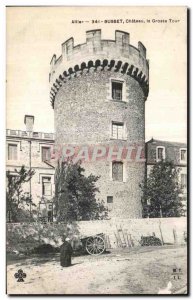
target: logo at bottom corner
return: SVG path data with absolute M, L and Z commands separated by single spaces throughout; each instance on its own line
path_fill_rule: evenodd
M 172 276 L 174 280 L 180 280 L 182 275 L 183 275 L 182 270 L 181 268 L 173 268 Z
M 24 277 L 25 279 L 27 277 L 26 273 L 24 273 L 22 269 L 19 269 L 17 273 L 14 274 L 14 275 L 17 280 L 17 282 L 24 282 Z

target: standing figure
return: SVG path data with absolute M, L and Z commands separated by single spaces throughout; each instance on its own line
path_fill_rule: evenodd
M 73 250 L 70 243 L 69 244 L 70 239 L 68 238 L 66 238 L 60 248 L 60 263 L 62 267 L 67 267 L 71 265 L 71 256 L 73 252 Z

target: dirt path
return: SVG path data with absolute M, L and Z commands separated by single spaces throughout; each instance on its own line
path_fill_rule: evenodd
M 29 259 L 19 263 L 15 263 L 8 266 L 7 284 L 8 294 L 100 294 L 157 294 L 160 289 L 166 287 L 169 281 L 173 282 L 171 291 L 175 291 L 186 284 L 186 247 L 178 248 L 148 248 L 141 250 L 137 250 L 130 253 L 125 251 L 116 251 L 110 254 L 95 257 L 91 256 L 73 257 L 73 265 L 68 268 L 61 268 L 59 264 L 59 260 L 58 256 L 47 262 L 36 259 Z M 27 275 L 24 282 L 17 282 L 13 275 L 21 268 Z M 174 280 L 172 274 L 173 268 L 181 268 L 182 272 L 179 279 Z

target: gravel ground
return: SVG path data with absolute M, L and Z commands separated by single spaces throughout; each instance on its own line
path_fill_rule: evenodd
M 12 262 L 8 261 L 7 272 L 7 293 L 10 294 L 145 294 L 172 293 L 186 285 L 187 281 L 187 251 L 186 247 L 163 246 L 165 247 L 143 247 L 131 250 L 125 249 L 120 249 L 112 250 L 111 253 L 98 256 L 85 256 L 73 257 L 72 262 L 72 266 L 67 268 L 62 268 L 59 263 L 59 256 L 43 258 L 38 257 Z M 21 268 L 27 275 L 23 282 L 18 282 L 14 275 Z M 181 268 L 182 273 L 179 279 L 173 279 L 173 268 Z M 170 292 L 166 287 L 171 285 Z

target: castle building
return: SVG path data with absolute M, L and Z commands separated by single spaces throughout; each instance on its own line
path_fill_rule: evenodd
M 85 169 L 86 175 L 92 174 L 100 177 L 97 183 L 100 192 L 96 197 L 104 201 L 108 208 L 110 217 L 133 218 L 142 218 L 141 193 L 139 186 L 144 180 L 146 175 L 148 175 L 152 166 L 162 159 L 171 160 L 180 170 L 179 179 L 183 187 L 182 197 L 185 207 L 187 202 L 187 167 L 186 157 L 187 153 L 186 144 L 162 141 L 152 139 L 145 144 L 145 102 L 148 96 L 149 86 L 149 63 L 146 57 L 146 49 L 140 41 L 137 48 L 130 44 L 130 37 L 128 33 L 120 31 L 115 31 L 115 40 L 101 40 L 101 30 L 86 31 L 86 43 L 75 46 L 73 37 L 62 44 L 62 53 L 60 57 L 53 56 L 51 61 L 49 78 L 51 103 L 54 110 L 55 124 L 55 133 L 34 132 L 33 128 L 34 122 L 34 116 L 26 115 L 24 119 L 26 131 L 7 129 L 7 168 L 13 176 L 17 175 L 15 171 L 23 165 L 28 169 L 34 169 L 35 173 L 30 182 L 24 185 L 25 192 L 32 196 L 33 201 L 37 206 L 42 215 L 49 221 L 53 221 L 53 206 L 55 165 L 50 160 L 52 146 L 58 154 L 63 149 L 68 147 L 83 150 L 88 149 L 88 160 L 83 159 L 82 164 Z M 106 152 L 101 158 L 100 151 L 105 148 L 111 155 L 110 159 Z M 128 160 L 129 146 L 134 159 Z M 90 154 L 96 150 L 95 154 L 99 159 L 90 158 Z M 137 153 L 139 149 L 144 150 L 146 161 L 141 153 Z
M 161 160 L 168 161 L 172 161 L 179 171 L 179 181 L 181 185 L 182 190 L 182 194 L 180 196 L 182 200 L 182 202 L 184 206 L 184 210 L 187 211 L 187 145 L 184 143 L 165 141 L 161 140 L 157 140 L 152 138 L 152 139 L 147 142 L 146 143 L 146 155 L 147 173 L 147 177 L 154 165 Z
M 55 117 L 55 149 L 65 145 L 70 145 L 81 147 L 85 146 L 92 147 L 105 145 L 108 149 L 115 149 L 126 148 L 130 145 L 138 145 L 145 149 L 145 102 L 148 96 L 149 84 L 149 63 L 146 57 L 146 49 L 140 41 L 137 48 L 130 44 L 130 33 L 115 30 L 115 40 L 101 40 L 101 30 L 91 30 L 86 32 L 86 43 L 74 46 L 74 39 L 70 38 L 62 44 L 61 56 L 57 58 L 53 55 L 50 66 L 50 95 Z M 87 175 L 91 173 L 100 177 L 98 184 L 100 191 L 98 197 L 108 205 L 112 217 L 133 218 L 140 218 L 142 215 L 140 183 L 144 180 L 145 172 L 145 162 L 133 161 L 129 162 L 120 155 L 114 155 L 114 159 L 110 161 L 107 159 L 82 163 Z
M 29 182 L 25 183 L 22 187 L 24 192 L 32 196 L 32 200 L 36 205 L 37 211 L 41 211 L 42 215 L 47 219 L 51 221 L 53 218 L 53 206 L 52 201 L 54 193 L 54 177 L 55 169 L 50 165 L 46 161 L 50 159 L 51 149 L 53 147 L 54 139 L 54 133 L 33 132 L 34 116 L 29 115 L 25 115 L 24 121 L 26 126 L 26 131 L 7 129 L 6 132 L 6 143 L 7 151 L 6 170 L 9 171 L 11 176 L 17 176 L 16 170 L 20 170 L 23 164 L 27 170 L 32 169 L 36 172 Z
M 53 145 L 54 145 L 54 133 L 33 132 L 34 116 L 25 115 L 24 121 L 26 125 L 26 131 L 7 129 L 6 131 L 7 155 L 6 170 L 9 171 L 12 176 L 17 176 L 16 170 L 20 170 L 21 166 L 24 165 L 26 169 L 31 169 L 35 170 L 35 175 L 32 177 L 31 182 L 28 182 L 22 186 L 25 192 L 32 195 L 32 201 L 36 204 L 36 208 L 39 212 L 39 216 L 44 218 L 47 221 L 53 221 L 53 204 L 52 202 L 55 188 L 54 181 L 55 168 L 53 168 L 52 162 L 49 164 Z M 145 171 L 147 176 L 154 165 L 161 160 L 172 161 L 179 170 L 179 179 L 183 192 L 181 196 L 184 206 L 185 212 L 187 208 L 187 146 L 185 143 L 173 142 L 158 140 L 152 138 L 152 139 L 146 142 L 146 167 Z M 113 203 L 113 199 L 109 198 L 108 197 L 106 205 L 108 206 L 110 213 L 114 211 Z

